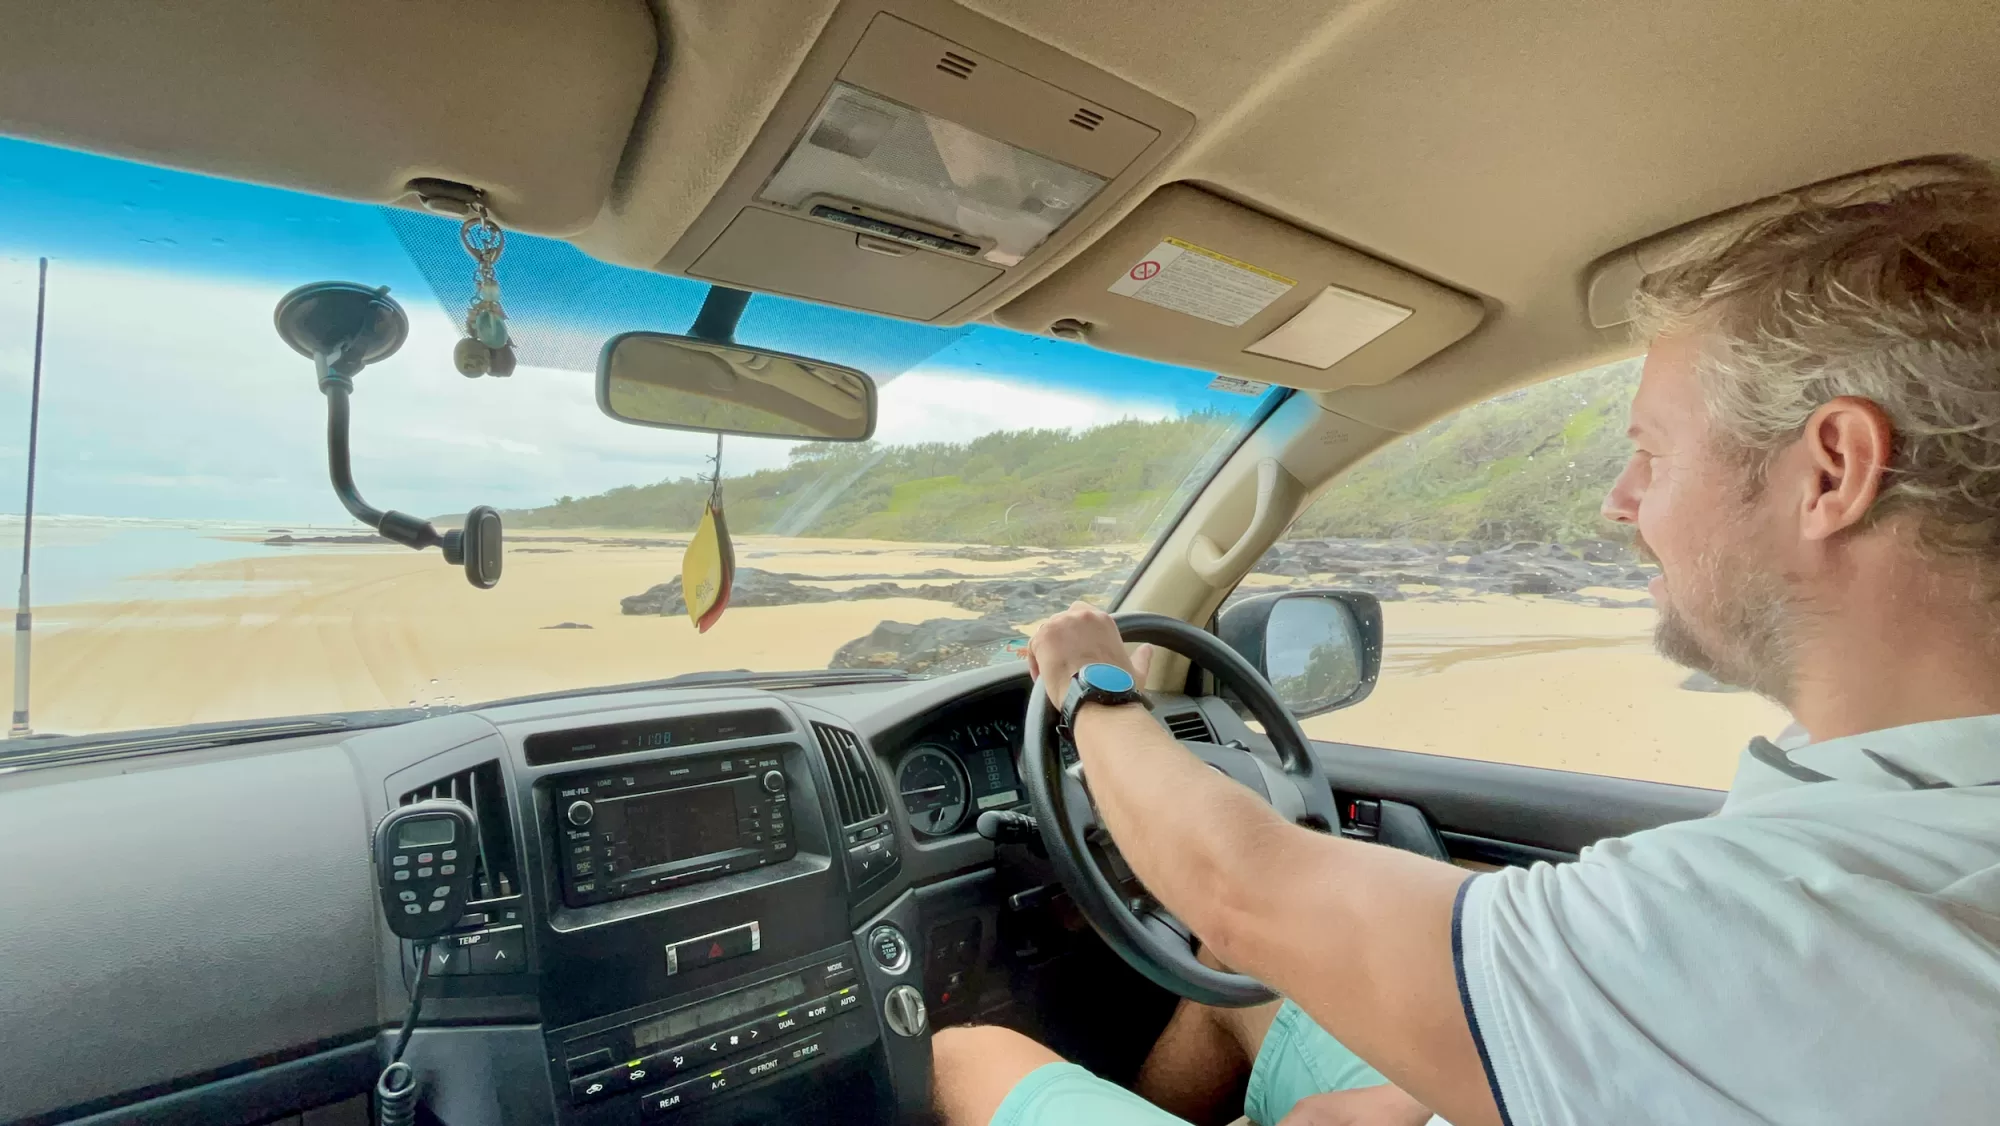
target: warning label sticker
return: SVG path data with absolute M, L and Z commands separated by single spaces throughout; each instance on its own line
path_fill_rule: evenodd
M 1187 242 L 1170 238 L 1159 243 L 1109 287 L 1110 292 L 1231 327 L 1244 324 L 1297 284 L 1296 280 Z
M 1269 389 L 1271 384 L 1218 373 L 1208 386 L 1208 390 L 1253 397 L 1261 395 Z

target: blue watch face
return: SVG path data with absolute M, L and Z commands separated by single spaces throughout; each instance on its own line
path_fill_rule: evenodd
M 1122 668 L 1106 663 L 1095 663 L 1084 666 L 1078 673 L 1089 687 L 1106 692 L 1119 693 L 1132 691 L 1135 687 L 1134 677 Z

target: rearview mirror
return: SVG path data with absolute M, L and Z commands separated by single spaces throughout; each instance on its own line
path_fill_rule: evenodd
M 1271 684 L 1281 702 L 1299 719 L 1358 704 L 1370 694 L 1380 670 L 1382 631 L 1380 604 L 1373 595 L 1351 591 L 1288 591 L 1242 599 L 1223 612 L 1217 623 L 1218 636 L 1251 663 Z
M 877 397 L 871 377 L 855 369 L 789 354 L 697 337 L 635 331 L 612 337 L 601 350 L 596 393 L 601 410 L 619 421 L 662 428 L 819 441 L 862 441 L 873 435 Z

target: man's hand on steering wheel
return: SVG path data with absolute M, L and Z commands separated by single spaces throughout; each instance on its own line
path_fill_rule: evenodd
M 1111 615 L 1080 603 L 1044 623 L 1026 654 L 1043 690 L 1030 696 L 1023 724 L 1022 776 L 1050 862 L 1078 910 L 1115 953 L 1156 984 L 1202 1004 L 1240 1006 L 1285 996 L 1414 1099 L 1464 1126 L 1498 1126 L 1501 1120 L 1460 1000 L 1453 946 L 1453 906 L 1467 873 L 1446 863 L 1340 837 L 1333 789 L 1311 741 L 1258 670 L 1213 634 L 1180 619 L 1145 612 Z M 1086 705 L 1074 717 L 1075 764 L 1063 755 L 1056 726 L 1073 677 L 1085 665 L 1102 662 L 1141 676 L 1126 642 L 1161 644 L 1190 659 L 1237 696 L 1263 727 L 1265 748 L 1178 739 L 1144 707 L 1109 702 Z M 1128 895 L 1118 872 L 1108 872 L 1101 841 L 1106 833 L 1155 901 Z M 1197 935 L 1238 972 L 1215 970 L 1195 954 Z
M 1073 675 L 1085 665 L 1096 663 L 1112 664 L 1133 674 L 1136 682 L 1143 686 L 1149 673 L 1152 651 L 1150 645 L 1140 645 L 1129 654 L 1113 616 L 1080 600 L 1047 620 L 1031 640 L 1026 655 L 1030 674 L 1041 682 L 1054 706 L 1060 710 Z

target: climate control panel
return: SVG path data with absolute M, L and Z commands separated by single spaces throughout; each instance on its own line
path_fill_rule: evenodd
M 873 1041 L 877 1034 L 852 944 L 835 948 L 744 984 L 733 983 L 696 1001 L 631 1011 L 549 1033 L 550 1061 L 561 1090 L 566 1083 L 570 1107 L 581 1113 L 601 1103 L 636 1096 L 642 1118 L 668 1117 L 689 1106 Z

